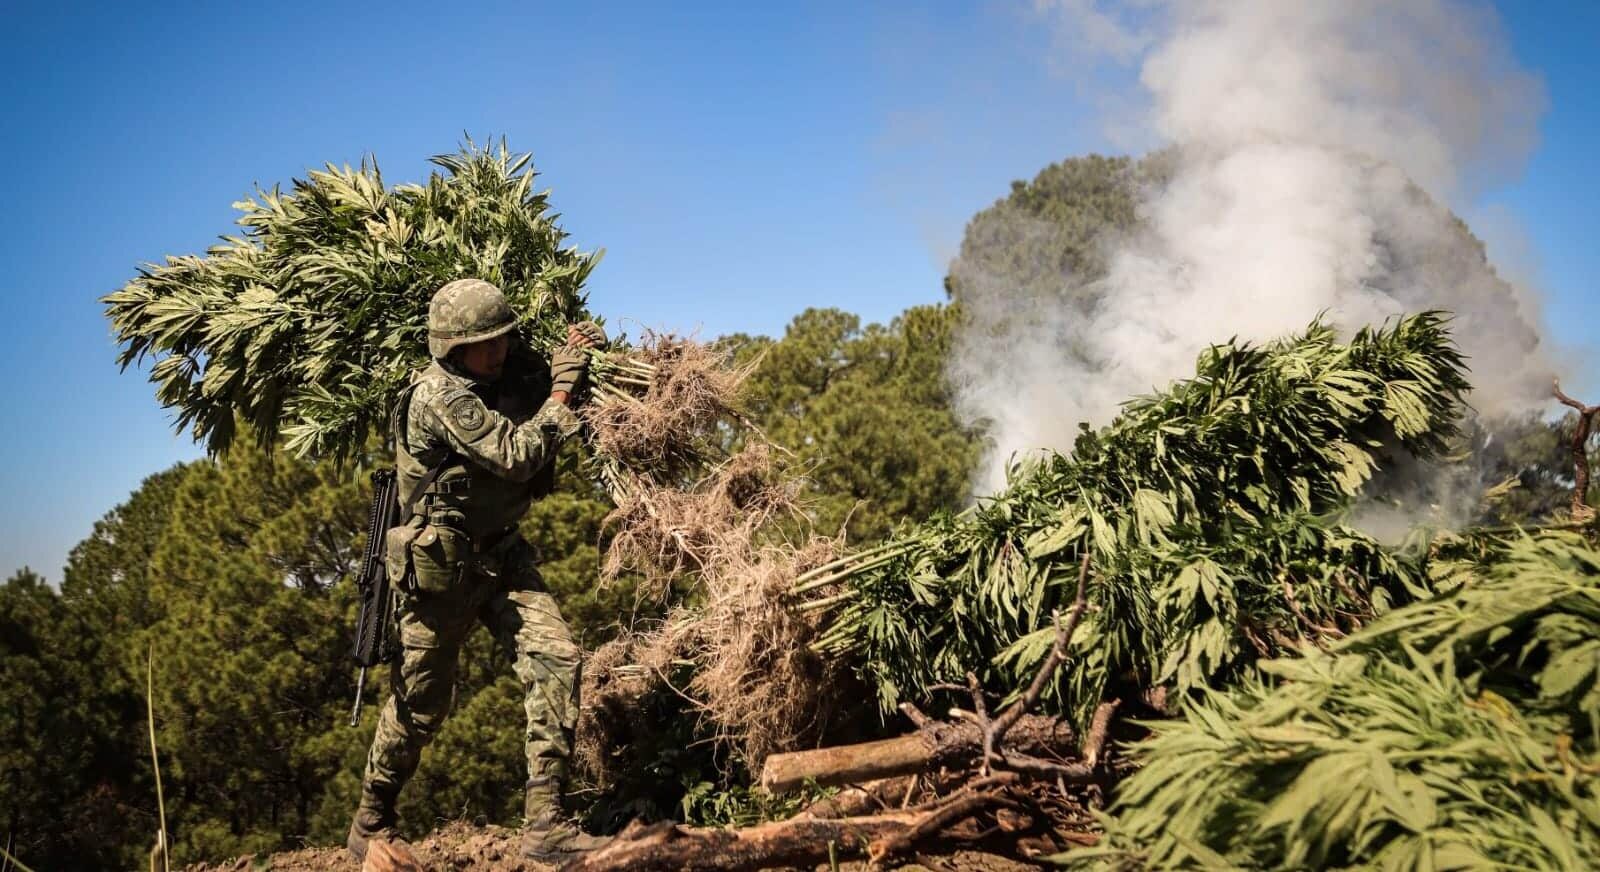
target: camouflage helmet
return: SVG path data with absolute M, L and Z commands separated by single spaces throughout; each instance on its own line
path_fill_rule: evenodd
M 453 348 L 504 335 L 516 327 L 516 319 L 502 292 L 492 284 L 478 279 L 460 279 L 445 284 L 432 296 L 428 316 L 428 347 L 433 358 L 445 358 Z

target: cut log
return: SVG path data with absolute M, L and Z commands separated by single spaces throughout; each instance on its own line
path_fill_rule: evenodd
M 665 824 L 627 829 L 607 846 L 577 858 L 562 867 L 562 872 L 611 872 L 616 869 L 631 872 L 677 872 L 689 869 L 717 872 L 791 866 L 811 866 L 830 861 L 830 851 L 838 859 L 862 857 L 874 841 L 903 834 L 922 820 L 919 814 L 908 812 L 888 812 L 877 815 L 827 820 L 803 817 L 741 829 L 707 829 Z
M 937 770 L 941 767 L 962 768 L 975 762 L 982 753 L 982 733 L 975 724 L 931 721 L 915 732 L 891 739 L 796 752 L 769 755 L 763 767 L 760 784 L 773 794 L 789 793 L 811 780 L 820 786 L 836 786 Z M 1076 754 L 1076 737 L 1070 726 L 1056 718 L 1031 715 L 1023 717 L 1007 734 L 1004 748 L 1039 757 L 1070 757 Z

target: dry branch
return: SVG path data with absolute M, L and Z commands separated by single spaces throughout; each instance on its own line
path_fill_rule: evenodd
M 1553 393 L 1557 400 L 1577 411 L 1577 424 L 1570 444 L 1574 467 L 1574 489 L 1571 501 L 1570 513 L 1574 521 L 1587 523 L 1595 519 L 1595 510 L 1587 505 L 1586 500 L 1590 476 L 1590 470 L 1587 452 L 1587 443 L 1590 436 L 1595 413 L 1600 411 L 1600 406 L 1586 405 L 1564 393 L 1557 379 L 1553 385 Z
M 1055 677 L 1057 671 L 1067 658 L 1070 642 L 1086 607 L 1086 586 L 1090 567 L 1091 553 L 1086 551 L 1081 559 L 1074 600 L 1065 624 L 1058 623 L 1055 637 L 1050 654 L 1040 666 L 1024 695 L 1000 713 L 999 717 L 987 728 L 984 743 L 984 764 L 986 769 L 991 765 L 1008 731 L 1029 711 L 1037 704 L 1045 689 Z M 973 695 L 981 710 L 981 692 L 974 681 L 968 682 L 974 685 Z
M 991 778 L 982 779 L 959 793 L 938 804 L 914 825 L 898 832 L 888 833 L 873 841 L 868 848 L 869 860 L 875 864 L 909 852 L 919 843 L 940 834 L 959 822 L 992 808 L 1001 808 L 1032 817 L 1034 812 L 1025 804 L 1011 797 L 1004 789 L 1017 783 L 1016 775 L 1005 774 Z
M 910 806 L 910 799 L 922 782 L 921 776 L 913 775 L 876 780 L 851 786 L 836 793 L 817 800 L 804 808 L 800 814 L 808 817 L 832 819 L 871 814 L 875 812 L 898 809 L 903 810 Z
M 777 866 L 808 866 L 829 861 L 830 849 L 838 856 L 861 855 L 873 841 L 909 830 L 922 820 L 920 813 L 894 812 L 833 820 L 803 817 L 742 829 L 711 829 L 662 824 L 625 830 L 613 842 L 564 866 L 561 872 L 609 872 L 616 869 L 631 872 L 677 872 L 688 868 L 710 872 L 769 868 Z
M 1059 621 L 1051 651 L 1021 696 L 991 719 L 980 683 L 969 673 L 965 685 L 948 685 L 948 689 L 967 690 L 973 699 L 973 712 L 954 711 L 959 717 L 953 722 L 934 721 L 910 704 L 901 708 L 918 728 L 917 732 L 894 739 L 769 756 L 760 783 L 773 793 L 791 790 L 810 780 L 824 785 L 848 783 L 946 768 L 962 768 L 978 763 L 978 777 L 953 794 L 926 805 L 911 825 L 887 829 L 871 840 L 867 853 L 874 864 L 911 852 L 915 846 L 981 813 L 1008 811 L 1034 823 L 1044 818 L 1035 805 L 1013 789 L 1030 779 L 1054 779 L 1058 784 L 1086 782 L 1094 778 L 1118 701 L 1103 702 L 1096 711 L 1088 734 L 1073 762 L 1062 762 L 1073 741 L 1072 731 L 1057 719 L 1029 714 L 1068 657 L 1071 640 L 1085 610 L 1090 557 L 1086 552 L 1081 561 L 1073 605 L 1064 621 Z

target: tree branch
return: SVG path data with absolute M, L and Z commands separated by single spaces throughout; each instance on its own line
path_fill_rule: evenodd
M 1074 601 L 1065 624 L 1058 623 L 1055 639 L 1050 653 L 1035 675 L 1025 694 L 1001 712 L 986 732 L 983 758 L 987 761 L 994 757 L 1006 733 L 1036 704 L 1062 664 L 1067 658 L 1071 639 L 1086 607 L 1086 586 L 1090 565 L 1090 552 L 1086 550 L 1081 561 Z
M 910 851 L 915 844 L 944 830 L 948 827 L 989 808 L 1006 808 L 1032 817 L 1030 810 L 1024 805 L 1002 792 L 976 792 L 956 797 L 928 814 L 915 825 L 903 831 L 890 834 L 872 842 L 868 849 L 869 861 L 876 864 L 884 860 Z
M 1577 424 L 1570 444 L 1574 467 L 1574 490 L 1571 501 L 1570 513 L 1574 520 L 1586 523 L 1594 521 L 1596 515 L 1595 510 L 1588 506 L 1586 500 L 1590 476 L 1587 446 L 1596 412 L 1600 412 L 1600 406 L 1586 405 L 1564 393 L 1561 389 L 1558 380 L 1553 380 L 1553 394 L 1557 400 L 1577 411 Z

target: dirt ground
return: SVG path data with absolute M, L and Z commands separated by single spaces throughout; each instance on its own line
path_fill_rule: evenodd
M 556 867 L 522 859 L 517 856 L 518 835 L 516 830 L 493 826 L 481 827 L 456 822 L 438 830 L 412 846 L 426 868 L 440 872 L 555 872 Z M 203 864 L 187 867 L 186 872 L 356 872 L 360 869 L 343 847 L 311 848 L 259 857 L 247 856 L 216 864 Z M 898 868 L 907 872 L 1031 872 L 1041 866 L 983 852 L 965 850 L 946 854 L 921 854 Z M 867 867 L 863 861 L 839 863 L 840 872 L 863 872 Z M 821 865 L 816 872 L 832 872 L 827 865 Z

